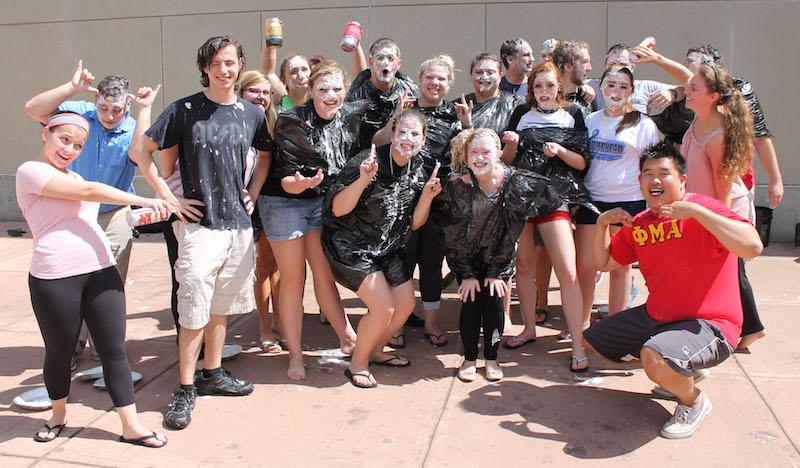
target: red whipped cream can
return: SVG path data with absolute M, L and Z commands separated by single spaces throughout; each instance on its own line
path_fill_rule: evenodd
M 342 50 L 349 53 L 353 52 L 361 39 L 362 33 L 362 28 L 358 22 L 352 21 L 345 26 L 344 35 L 341 44 Z

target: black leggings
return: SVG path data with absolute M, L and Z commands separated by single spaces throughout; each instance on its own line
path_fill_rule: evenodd
M 489 288 L 483 286 L 483 280 L 480 281 L 481 290 L 476 295 L 476 300 L 462 303 L 459 323 L 460 327 L 460 333 L 463 343 L 465 360 L 476 361 L 478 354 L 478 344 L 481 326 L 483 327 L 484 339 L 483 357 L 488 360 L 496 360 L 498 350 L 504 327 L 504 302 L 502 297 L 489 295 Z
M 161 223 L 162 228 L 162 232 L 164 236 L 167 250 L 172 282 L 171 297 L 171 311 L 176 330 L 178 333 L 180 328 L 178 319 L 177 294 L 179 285 L 176 279 L 174 267 L 178 257 L 178 242 L 172 227 L 173 222 L 181 222 L 176 220 L 177 218 L 173 216 L 170 220 Z
M 437 231 L 432 221 L 429 221 L 413 234 L 407 245 L 407 265 L 412 275 L 417 264 L 419 264 L 420 271 L 419 276 L 419 284 L 422 302 L 435 302 L 441 300 L 442 284 L 442 265 L 444 257 L 444 242 L 442 237 Z
M 753 292 L 745 271 L 745 261 L 739 257 L 738 262 L 739 287 L 743 313 L 743 322 L 741 336 L 745 336 L 765 330 L 760 320 Z
M 71 358 L 77 342 L 82 320 L 86 323 L 103 366 L 103 373 L 108 390 L 115 407 L 127 406 L 134 402 L 133 383 L 125 346 L 126 308 L 123 285 L 116 267 L 112 266 L 95 272 L 55 280 L 42 280 L 29 275 L 29 286 L 33 309 L 45 343 L 44 380 L 49 396 L 53 401 L 69 396 Z

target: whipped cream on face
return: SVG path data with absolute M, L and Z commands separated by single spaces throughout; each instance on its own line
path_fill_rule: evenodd
M 398 68 L 397 63 L 397 50 L 393 47 L 386 47 L 377 51 L 373 56 L 373 73 L 380 82 L 387 83 L 392 81 Z

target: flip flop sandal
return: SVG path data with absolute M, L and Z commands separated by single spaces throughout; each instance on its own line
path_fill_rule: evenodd
M 529 339 L 525 339 L 515 336 L 510 339 L 510 343 L 519 343 L 515 345 L 511 345 L 508 341 L 503 341 L 503 347 L 506 349 L 513 350 L 521 348 L 527 345 L 536 341 L 536 338 Z
M 279 353 L 283 351 L 283 349 L 278 341 L 279 340 L 263 340 L 260 344 L 262 351 L 268 354 L 275 354 Z
M 370 361 L 370 365 L 371 364 L 388 367 L 394 367 L 398 368 L 403 367 L 409 367 L 412 363 L 408 360 L 403 358 L 396 354 L 390 354 L 391 357 L 383 361 Z M 397 360 L 404 361 L 402 364 L 393 364 L 392 362 Z
M 585 362 L 588 362 L 589 357 L 579 358 L 573 355 L 572 354 L 570 362 L 570 371 L 573 373 L 584 373 L 589 370 L 589 366 L 582 368 L 576 368 L 576 366 L 580 365 Z M 573 367 L 573 361 L 576 364 Z
M 403 333 L 394 336 L 390 339 L 389 346 L 396 349 L 402 349 L 406 347 L 405 337 Z M 393 341 L 398 344 L 392 344 L 392 340 Z
M 569 332 L 565 330 L 563 330 L 557 335 L 556 336 L 556 342 L 561 343 L 572 341 L 572 340 L 571 336 Z
M 549 317 L 549 310 L 547 309 L 537 309 L 535 310 L 536 318 L 536 323 L 537 325 L 541 325 L 546 323 Z M 540 320 L 538 317 L 542 314 L 544 318 Z
M 127 439 L 122 436 L 119 436 L 119 442 L 155 449 L 164 447 L 167 443 L 167 441 L 161 441 L 156 433 L 154 431 L 149 435 L 138 438 L 132 439 Z M 146 441 L 152 439 L 156 439 L 163 444 L 156 446 L 147 444 Z
M 368 371 L 361 371 L 354 374 L 348 369 L 344 369 L 344 374 L 348 379 L 352 385 L 359 388 L 363 388 L 368 389 L 377 387 L 378 384 L 376 383 L 363 384 L 355 380 L 355 376 L 360 376 L 369 379 L 373 375 Z
M 50 442 L 58 438 L 65 427 L 67 423 L 66 420 L 63 424 L 57 425 L 51 427 L 49 424 L 45 423 L 34 436 L 33 439 L 38 442 Z M 46 428 L 48 436 L 52 432 L 56 433 L 53 438 L 43 437 L 39 436 L 39 432 Z
M 424 336 L 429 343 L 433 346 L 437 348 L 447 346 L 448 342 L 444 333 L 438 334 L 424 333 Z

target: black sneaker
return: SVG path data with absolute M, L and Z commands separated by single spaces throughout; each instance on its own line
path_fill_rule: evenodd
M 195 405 L 196 393 L 195 389 L 189 391 L 179 386 L 173 393 L 173 399 L 169 409 L 165 416 L 164 422 L 167 427 L 175 429 L 183 429 L 187 427 L 191 420 L 191 412 Z
M 249 395 L 254 389 L 253 384 L 245 380 L 234 378 L 231 373 L 224 369 L 210 377 L 205 377 L 203 372 L 200 372 L 195 382 L 197 390 L 197 394 L 202 395 L 239 396 Z

